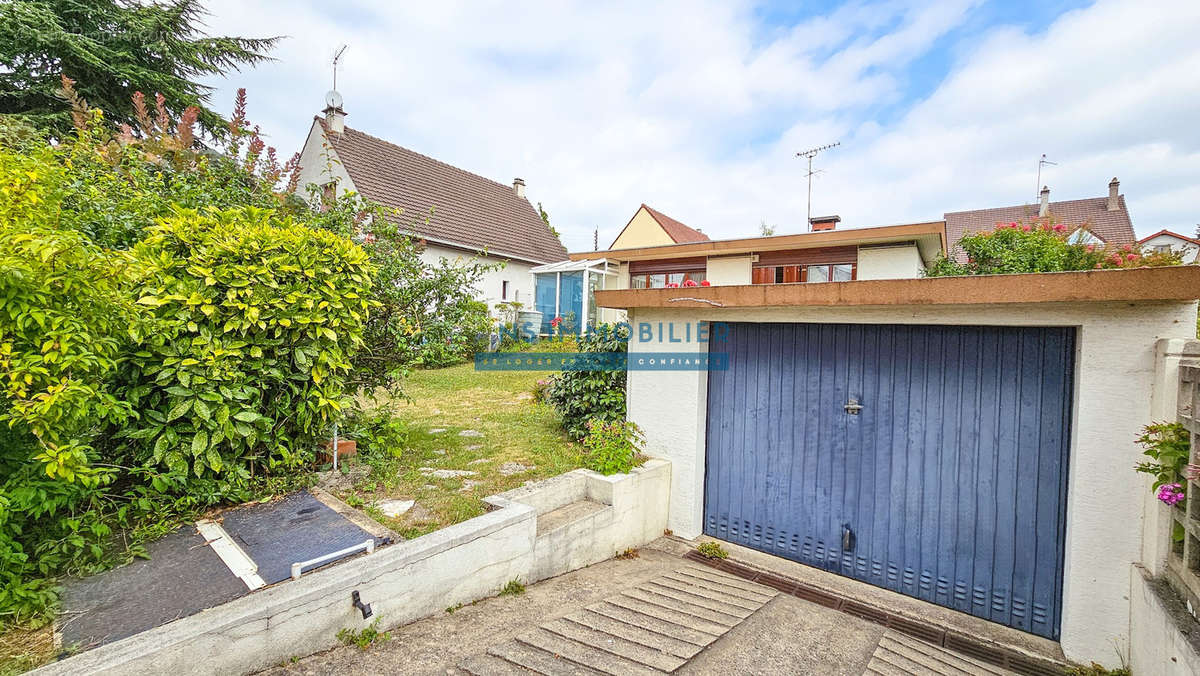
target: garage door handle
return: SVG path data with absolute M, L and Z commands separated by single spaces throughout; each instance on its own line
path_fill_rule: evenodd
M 863 408 L 856 398 L 851 398 L 848 403 L 844 405 L 844 411 L 852 415 L 858 415 Z

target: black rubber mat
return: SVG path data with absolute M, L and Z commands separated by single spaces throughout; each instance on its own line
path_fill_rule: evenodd
M 290 578 L 291 564 L 319 557 L 341 549 L 365 542 L 372 536 L 306 492 L 298 492 L 274 502 L 237 508 L 223 513 L 221 521 L 224 528 L 257 564 L 259 576 L 268 584 L 273 584 Z
M 231 572 L 192 525 L 188 525 L 146 546 L 151 559 L 140 559 L 121 567 L 85 578 L 72 578 L 64 581 L 62 603 L 64 613 L 59 620 L 63 650 L 81 650 L 124 638 L 248 594 L 247 586 Z

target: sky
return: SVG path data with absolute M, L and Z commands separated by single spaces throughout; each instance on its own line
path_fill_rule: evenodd
M 522 177 L 531 202 L 543 204 L 569 251 L 592 250 L 594 228 L 605 249 L 643 202 L 718 239 L 757 235 L 763 222 L 782 234 L 804 231 L 807 163 L 796 152 L 839 141 L 814 161 L 811 214 L 838 214 L 845 228 L 941 220 L 944 212 L 1036 202 L 1040 155 L 1056 163 L 1041 172 L 1053 200 L 1105 196 L 1110 179 L 1118 177 L 1139 236 L 1166 228 L 1192 235 L 1200 222 L 1200 26 L 1200 3 L 1194 0 L 1008 1 L 755 2 L 732 0 L 574 2 L 525 0 L 432 3 L 274 0 L 210 0 L 209 34 L 287 36 L 272 53 L 276 61 L 209 80 L 215 109 L 229 111 L 237 87 L 248 89 L 250 118 L 285 157 L 298 150 L 331 85 L 330 59 L 337 46 L 347 45 L 337 79 L 349 126 L 503 183 Z

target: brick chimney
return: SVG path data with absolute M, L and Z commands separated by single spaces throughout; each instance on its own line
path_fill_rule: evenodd
M 1040 203 L 1038 215 L 1039 218 L 1046 217 L 1048 213 L 1049 198 L 1050 192 L 1047 186 L 1044 185 L 1040 193 Z
M 525 199 L 525 183 L 523 179 L 519 178 L 513 178 L 513 188 L 514 192 L 518 198 Z
M 347 114 L 338 102 L 338 105 L 329 105 L 323 110 L 327 132 L 334 135 L 339 135 L 343 133 L 345 128 L 344 121 Z
M 1119 211 L 1119 180 L 1115 177 L 1109 182 L 1109 190 L 1107 202 L 1107 211 Z
M 830 231 L 835 229 L 836 225 L 841 220 L 839 215 L 833 215 L 829 216 L 815 217 L 810 220 L 811 231 Z

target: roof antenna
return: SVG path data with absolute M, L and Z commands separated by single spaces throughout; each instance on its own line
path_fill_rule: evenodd
M 1035 187 L 1035 202 L 1040 200 L 1040 194 L 1042 183 L 1040 178 L 1043 166 L 1048 165 L 1057 166 L 1058 163 L 1047 160 L 1047 156 L 1043 153 L 1038 163 L 1037 180 L 1037 184 Z
M 834 143 L 814 148 L 796 153 L 796 157 L 806 157 L 808 161 L 808 169 L 806 175 L 808 186 L 808 202 L 806 218 L 806 231 L 810 232 L 812 227 L 811 218 L 811 179 L 816 173 L 820 173 L 824 170 L 818 170 L 814 171 L 812 167 L 813 158 L 822 151 L 836 147 L 840 145 L 840 141 L 835 141 Z
M 336 51 L 332 59 L 332 88 L 335 92 L 337 88 L 337 69 L 341 58 L 348 45 L 343 43 Z
M 594 227 L 593 239 L 593 243 L 594 251 L 598 251 L 598 226 Z

